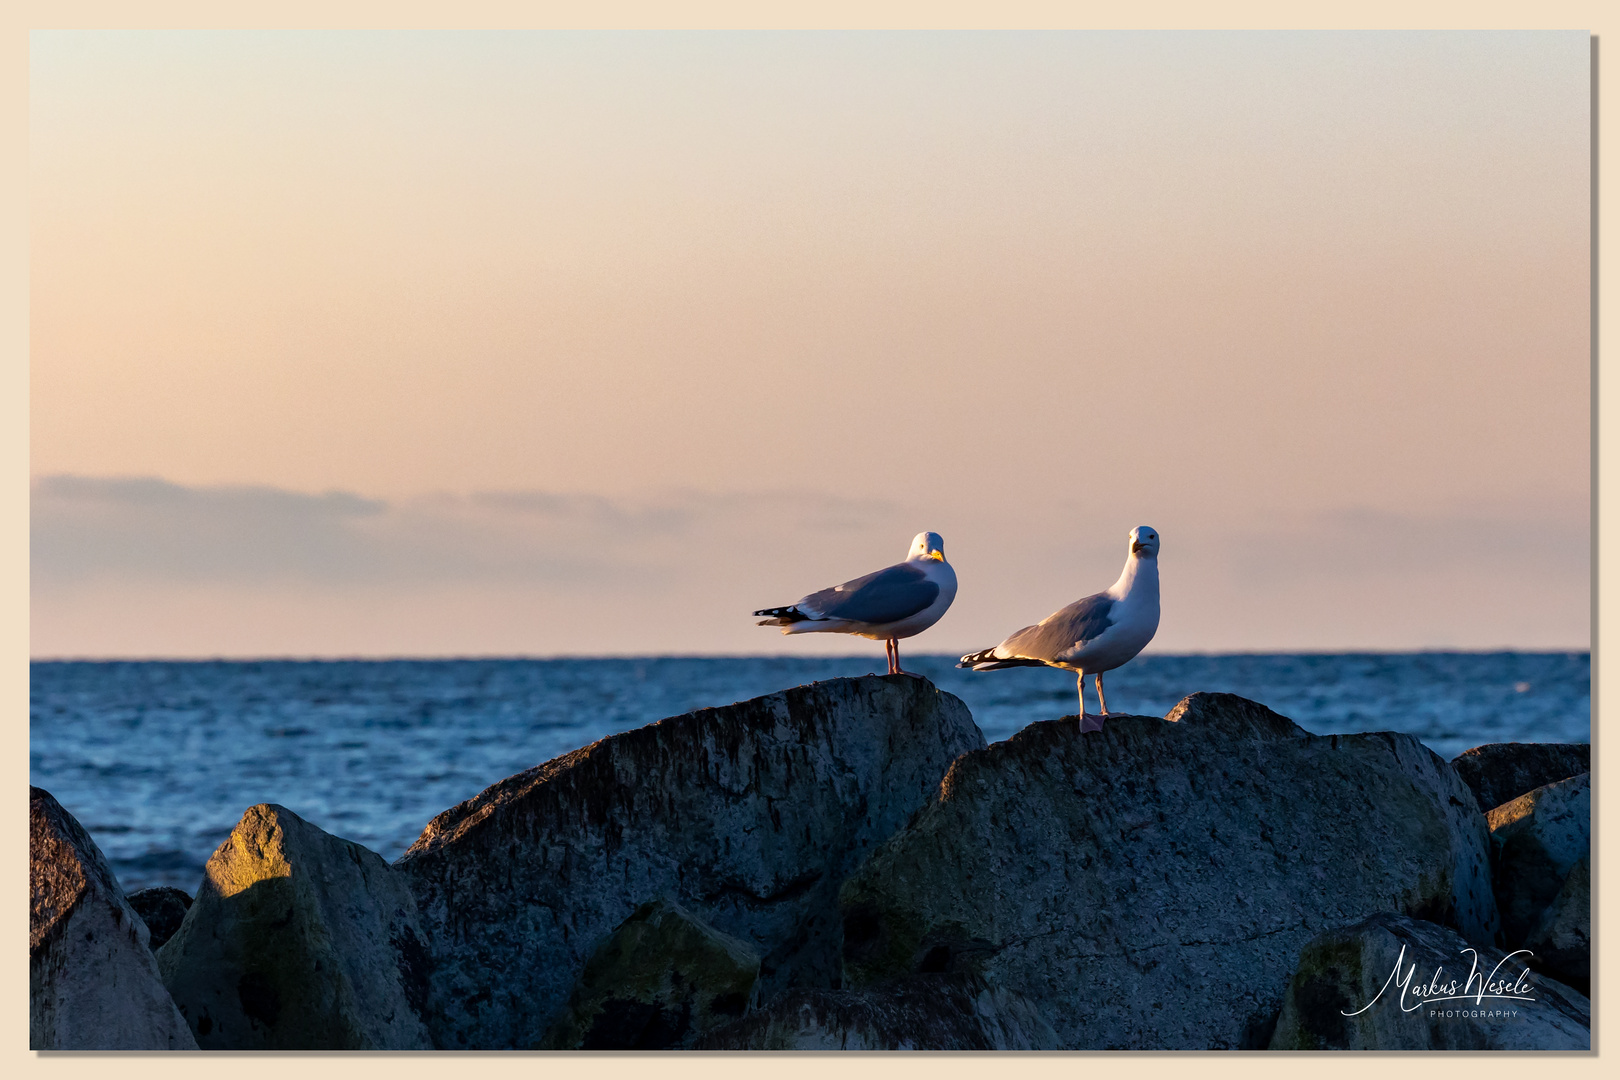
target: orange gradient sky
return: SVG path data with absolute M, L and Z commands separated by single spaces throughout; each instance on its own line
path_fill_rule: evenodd
M 1160 529 L 1165 598 L 1158 650 L 1588 646 L 1590 576 L 1589 39 L 1585 33 L 40 33 L 33 35 L 31 82 L 33 649 L 36 656 L 864 652 L 856 639 L 779 637 L 746 614 L 899 559 L 917 530 L 939 530 L 963 584 L 955 608 L 910 651 L 980 648 L 1115 578 L 1133 524 Z

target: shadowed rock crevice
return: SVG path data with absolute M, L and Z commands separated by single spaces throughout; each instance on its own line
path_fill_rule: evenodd
M 170 887 L 157 887 L 141 890 L 128 896 L 129 904 L 147 926 L 150 933 L 149 947 L 154 951 L 161 947 L 177 930 L 193 899 L 182 890 Z

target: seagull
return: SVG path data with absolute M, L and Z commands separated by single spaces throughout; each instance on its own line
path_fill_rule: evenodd
M 841 632 L 885 642 L 889 674 L 904 674 L 899 665 L 898 639 L 921 633 L 939 620 L 950 606 L 958 589 L 955 571 L 945 560 L 941 535 L 925 531 L 914 538 L 905 561 L 848 582 L 810 594 L 792 605 L 754 611 L 754 616 L 766 616 L 757 625 L 782 627 L 782 633 Z
M 1118 668 L 1136 656 L 1154 638 L 1161 614 L 1157 557 L 1160 545 L 1159 535 L 1151 527 L 1139 526 L 1129 533 L 1130 548 L 1120 578 L 1108 590 L 1086 597 L 1009 636 L 996 647 L 963 656 L 957 666 L 980 671 L 1020 666 L 1050 666 L 1078 673 L 1081 731 L 1101 731 L 1108 713 L 1103 694 L 1102 672 Z M 1087 673 L 1094 673 L 1101 715 L 1093 717 L 1085 713 L 1084 680 Z

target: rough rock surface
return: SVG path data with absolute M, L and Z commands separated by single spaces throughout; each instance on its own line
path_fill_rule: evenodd
M 1523 943 L 1532 953 L 1531 965 L 1551 977 L 1589 995 L 1590 977 L 1590 856 L 1582 856 L 1572 867 L 1559 893 L 1541 915 Z
M 128 896 L 128 902 L 147 927 L 150 934 L 149 947 L 154 951 L 161 947 L 177 930 L 192 902 L 192 898 L 181 889 L 169 887 L 155 887 L 138 891 Z
M 1562 888 L 1565 879 L 1578 859 L 1589 854 L 1591 810 L 1589 773 L 1536 789 L 1492 810 L 1486 817 L 1491 833 L 1495 870 L 1495 888 L 1506 943 L 1513 948 L 1519 948 L 1540 916 Z
M 830 680 L 715 709 L 707 709 L 613 736 L 503 781 L 434 819 L 396 865 L 411 881 L 434 952 L 430 1003 L 436 1043 L 447 1048 L 505 1048 L 535 1045 L 565 1005 L 574 981 L 603 939 L 649 897 L 669 897 L 711 924 L 751 944 L 763 956 L 759 992 L 765 1001 L 790 985 L 833 985 L 838 971 L 837 888 L 849 871 L 921 806 L 955 757 L 984 743 L 965 705 L 923 679 L 904 675 Z
M 1321 930 L 1392 909 L 1455 922 L 1472 940 L 1491 941 L 1496 930 L 1484 824 L 1468 790 L 1445 763 L 1411 736 L 1386 733 L 1315 737 L 1261 705 L 1227 694 L 1195 694 L 1166 718 L 1114 716 L 1101 733 L 1082 734 L 1075 717 L 1033 724 L 1008 740 L 965 755 L 953 765 L 933 802 L 876 852 L 843 888 L 845 986 L 854 988 L 920 971 L 975 971 L 1028 998 L 1048 1017 L 1066 1049 L 1264 1047 L 1300 947 Z
M 922 975 L 863 991 L 791 989 L 768 1006 L 701 1039 L 697 1048 L 710 1050 L 1051 1050 L 1063 1048 L 1054 1030 L 1037 1008 L 1021 996 L 989 984 L 980 976 L 959 973 Z
M 1485 813 L 1536 788 L 1588 772 L 1590 768 L 1590 745 L 1554 743 L 1497 743 L 1484 745 L 1465 751 L 1452 760 L 1452 764 L 1465 783 L 1476 793 L 1479 809 Z
M 1511 956 L 1498 949 L 1472 946 L 1451 930 L 1400 915 L 1381 913 L 1350 927 L 1326 932 L 1304 946 L 1270 1048 L 1290 1050 L 1343 1049 L 1385 1050 L 1589 1050 L 1590 1002 L 1579 992 L 1527 971 L 1523 955 Z
M 564 1013 L 541 1046 L 546 1049 L 668 1049 L 689 1047 L 705 1032 L 741 1017 L 750 1003 L 760 964 L 759 954 L 746 943 L 722 934 L 667 899 L 646 903 L 621 924 L 588 961 Z
M 46 790 L 30 787 L 30 1048 L 36 1050 L 156 1050 L 196 1049 L 196 1043 L 159 978 L 157 966 L 148 947 L 148 929 L 131 908 L 104 857 L 82 826 Z
M 324 832 L 276 804 L 253 806 L 208 861 L 202 885 L 178 931 L 156 954 L 164 981 L 203 1049 L 408 1049 L 432 1047 L 419 1013 L 425 990 L 425 951 L 412 898 L 398 876 L 378 854 Z

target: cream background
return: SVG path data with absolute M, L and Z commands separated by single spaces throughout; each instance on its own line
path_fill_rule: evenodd
M 26 55 L 26 26 L 133 23 L 129 8 L 89 4 L 18 5 L 7 21 L 4 94 L 0 94 L 6 133 L 4 234 L 8 242 L 4 364 L 0 368 L 8 392 L 0 394 L 0 409 L 8 409 L 0 433 L 16 482 L 7 489 L 10 508 L 0 540 L 6 547 L 3 623 L 12 663 L 0 669 L 0 684 L 16 718 L 26 714 L 27 491 L 23 481 L 27 462 Z M 1323 6 L 1306 13 L 1289 4 L 1158 5 L 1150 12 L 1019 4 L 998 5 L 994 19 L 1036 25 L 1075 23 L 1290 25 L 1531 25 L 1584 26 L 1601 35 L 1609 31 L 1608 6 L 1585 3 L 1518 4 L 1380 3 L 1373 0 L 1348 7 Z M 1190 1061 L 1164 1056 L 1051 1055 L 999 1061 L 997 1067 L 1066 1078 L 1081 1070 L 1104 1074 L 1183 1075 Z M 758 1070 L 758 1060 L 706 1058 L 615 1059 L 575 1057 L 549 1060 L 549 1071 L 642 1076 L 651 1068 L 678 1077 Z M 846 8 L 824 3 L 815 8 L 828 20 L 981 25 L 991 20 L 982 7 L 945 4 L 917 7 L 863 4 Z M 8 1001 L 10 1058 L 20 1067 L 54 1075 L 106 1070 L 106 1060 L 40 1058 L 21 1049 L 26 1045 L 21 933 L 12 934 L 16 976 Z M 907 1058 L 839 1057 L 836 1068 L 853 1073 L 967 1075 L 984 1071 L 984 1061 L 962 1055 Z M 1298 1059 L 1204 1055 L 1196 1060 L 1198 1070 L 1221 1077 L 1298 1071 Z M 15 878 L 4 907 L 14 928 L 22 923 L 20 816 L 1 837 Z M 140 11 L 154 22 L 182 25 L 220 18 L 217 10 L 195 4 L 145 5 Z M 1358 1077 L 1370 1068 L 1410 1067 L 1408 1059 L 1390 1062 L 1348 1057 L 1312 1059 L 1312 1071 Z M 307 7 L 279 4 L 276 12 L 312 25 L 327 18 L 366 19 L 365 6 Z M 686 7 L 697 23 L 762 22 L 764 17 L 720 5 Z M 591 17 L 595 23 L 662 21 L 666 16 L 637 5 L 621 5 Z M 786 1075 L 814 1075 L 830 1067 L 824 1056 L 772 1059 L 772 1068 Z M 116 1067 L 133 1074 L 170 1074 L 187 1066 L 172 1057 L 146 1060 L 122 1059 Z M 371 9 L 373 18 L 432 22 L 433 10 L 410 4 Z M 436 1075 L 443 1067 L 441 1060 L 398 1059 L 377 1065 L 405 1074 Z M 463 18 L 519 21 L 533 14 L 515 15 L 499 5 L 461 5 Z M 244 1074 L 285 1069 L 286 1062 L 264 1059 L 234 1059 L 230 1068 Z M 1556 1066 L 1573 1074 L 1597 1072 L 1599 1055 L 1561 1059 Z M 532 1071 L 536 1062 L 516 1057 L 478 1063 L 485 1070 Z M 1613 94 L 1601 80 L 1603 135 L 1612 136 Z M 1595 704 L 1603 712 L 1602 690 L 1614 666 L 1599 652 Z M 354 1064 L 304 1057 L 301 1070 L 352 1069 Z M 1594 581 L 1593 612 L 1609 610 L 1611 586 Z M 11 756 L 19 775 L 25 772 L 24 725 L 13 726 L 18 752 Z M 1611 449 L 1604 451 L 1599 483 L 1606 489 L 1618 466 Z M 1607 423 L 1613 414 L 1612 392 L 1603 386 L 1595 413 Z M 1600 794 L 1601 838 L 1616 831 Z M 1612 318 L 1612 284 L 1600 288 L 1601 311 Z M 1423 1067 L 1460 1068 L 1466 1063 L 1452 1059 L 1423 1062 Z M 1601 184 L 1602 195 L 1613 202 L 1612 168 Z M 1610 1025 L 1600 1022 L 1596 1044 L 1605 1048 Z M 1594 722 L 1595 748 L 1602 757 L 1601 724 Z M 215 1070 L 219 1063 L 199 1061 L 190 1068 Z M 807 22 L 809 18 L 785 13 L 783 22 Z M 565 10 L 557 21 L 584 20 Z

